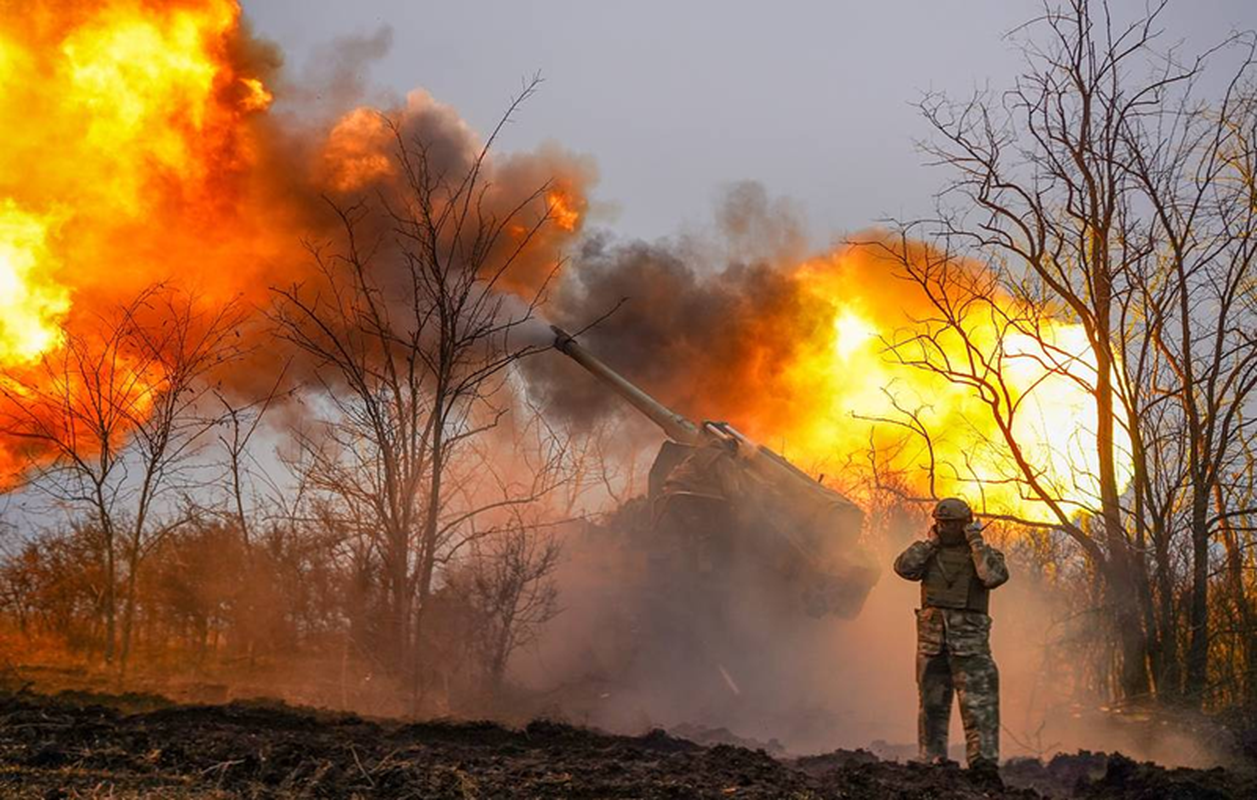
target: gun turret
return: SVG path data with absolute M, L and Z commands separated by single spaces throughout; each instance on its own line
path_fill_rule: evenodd
M 675 495 L 717 498 L 731 505 L 754 503 L 759 498 L 765 527 L 771 528 L 787 546 L 787 558 L 773 557 L 774 562 L 787 562 L 791 577 L 804 581 L 804 601 L 813 616 L 829 612 L 849 616 L 858 611 L 878 572 L 868 557 L 856 547 L 864 515 L 852 501 L 803 472 L 779 454 L 756 443 L 725 422 L 708 421 L 698 424 L 675 412 L 607 366 L 561 328 L 552 325 L 556 338 L 553 347 L 570 357 L 663 430 L 666 436 L 686 451 L 719 446 L 760 491 L 747 494 L 737 490 L 713 491 L 707 489 L 708 481 L 702 490 L 691 491 L 696 472 L 711 471 L 711 459 L 689 464 L 665 446 L 652 472 L 652 499 L 657 505 Z M 663 473 L 657 482 L 653 477 L 656 472 Z

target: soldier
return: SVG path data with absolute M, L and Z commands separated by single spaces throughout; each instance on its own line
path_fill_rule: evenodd
M 958 694 L 966 742 L 966 755 L 969 768 L 995 774 L 999 757 L 999 720 L 998 671 L 988 647 L 991 622 L 989 614 L 989 591 L 1005 583 L 1009 577 L 1003 554 L 983 541 L 981 526 L 974 521 L 972 511 L 962 499 L 948 498 L 939 502 L 933 512 L 935 521 L 926 540 L 912 543 L 895 561 L 894 571 L 904 579 L 921 582 L 921 608 L 917 611 L 919 711 L 919 747 L 922 760 L 935 761 L 947 758 L 949 724 L 953 694 Z

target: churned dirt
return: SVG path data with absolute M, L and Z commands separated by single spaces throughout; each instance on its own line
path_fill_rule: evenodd
M 515 730 L 486 722 L 433 722 L 418 724 L 367 720 L 354 715 L 323 713 L 257 701 L 182 707 L 149 695 L 109 696 L 68 693 L 53 697 L 18 691 L 0 696 L 0 797 L 348 798 L 972 798 L 989 797 L 1170 798 L 1257 797 L 1257 784 L 1238 773 L 1221 770 L 1169 770 L 1103 753 L 1056 757 L 1049 763 L 1015 760 L 1004 768 L 1005 786 L 979 779 L 956 766 L 931 767 L 882 761 L 865 751 L 843 751 L 791 760 L 735 745 L 704 746 L 657 731 L 638 737 L 617 736 L 543 720 Z

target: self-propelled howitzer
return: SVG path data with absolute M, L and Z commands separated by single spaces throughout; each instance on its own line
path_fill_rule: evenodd
M 650 498 L 657 524 L 664 526 L 669 518 L 682 522 L 671 526 L 688 536 L 715 520 L 716 531 L 704 539 L 752 536 L 751 550 L 796 592 L 803 608 L 810 616 L 836 615 L 848 618 L 858 613 L 878 574 L 874 559 L 858 544 L 864 515 L 851 500 L 802 471 L 774 451 L 756 443 L 725 422 L 706 421 L 698 424 L 675 412 L 607 366 L 561 328 L 554 327 L 554 345 L 662 429 L 668 439 L 651 469 Z

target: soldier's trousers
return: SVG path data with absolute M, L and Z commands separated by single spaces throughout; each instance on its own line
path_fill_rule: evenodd
M 954 655 L 945 647 L 938 655 L 917 655 L 917 677 L 920 701 L 919 714 L 919 746 L 922 759 L 947 758 L 948 732 L 953 696 L 958 695 L 966 743 L 966 756 L 970 767 L 980 760 L 999 763 L 999 674 L 994 661 L 990 654 Z

